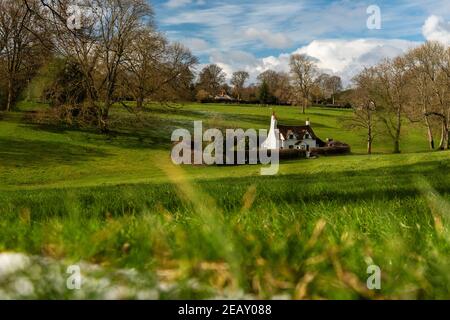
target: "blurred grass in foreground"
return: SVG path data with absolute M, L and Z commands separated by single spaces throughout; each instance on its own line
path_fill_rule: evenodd
M 38 190 L 2 192 L 0 211 L 0 251 L 18 251 L 76 263 L 81 260 L 108 268 L 133 268 L 160 281 L 181 284 L 196 279 L 203 289 L 197 292 L 195 287 L 181 293 L 180 297 L 211 297 L 232 292 L 243 292 L 258 298 L 284 297 L 293 298 L 342 298 L 347 299 L 370 298 L 449 298 L 450 266 L 448 225 L 449 173 L 439 171 L 439 161 L 422 170 L 420 164 L 413 165 L 407 170 L 380 171 L 375 177 L 364 170 L 306 177 L 293 175 L 268 178 L 253 177 L 195 182 L 183 181 L 183 167 L 167 173 L 177 178 L 176 184 L 135 185 L 57 190 Z M 375 263 L 382 268 L 382 290 L 378 292 L 368 291 L 365 286 L 367 267 Z

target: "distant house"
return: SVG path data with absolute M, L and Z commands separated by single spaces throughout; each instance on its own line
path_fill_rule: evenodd
M 227 102 L 231 102 L 235 100 L 224 91 L 221 92 L 221 93 L 214 97 L 214 100 L 218 101 Z
M 271 124 L 267 139 L 262 143 L 261 148 L 272 150 L 281 149 L 297 149 L 309 151 L 313 148 L 319 148 L 327 146 L 327 143 L 326 143 L 316 136 L 312 128 L 309 119 L 304 126 L 288 126 L 278 125 L 276 116 L 274 112 L 271 119 Z

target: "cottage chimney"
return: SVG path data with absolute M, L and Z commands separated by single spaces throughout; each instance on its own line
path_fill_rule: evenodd
M 274 111 L 271 118 L 271 124 L 267 139 L 261 144 L 261 149 L 275 150 L 279 149 L 279 133 L 277 129 L 277 121 L 276 116 Z
M 273 112 L 271 120 L 271 126 L 270 130 L 275 130 L 277 127 L 277 118 L 275 112 Z
M 308 117 L 306 121 L 306 126 L 310 126 L 311 125 L 310 120 Z

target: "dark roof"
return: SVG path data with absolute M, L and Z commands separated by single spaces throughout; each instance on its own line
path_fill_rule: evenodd
M 288 132 L 291 131 L 301 140 L 302 140 L 306 133 L 309 133 L 313 139 L 317 141 L 317 144 L 321 147 L 325 146 L 327 144 L 326 143 L 316 136 L 311 126 L 306 126 L 308 125 L 302 126 L 287 126 L 279 125 L 277 126 L 279 131 L 283 136 L 286 139 L 288 135 Z

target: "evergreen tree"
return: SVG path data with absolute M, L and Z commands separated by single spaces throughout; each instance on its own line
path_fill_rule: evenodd
M 260 104 L 267 105 L 268 105 L 270 100 L 270 96 L 269 87 L 266 81 L 264 80 L 260 86 L 259 95 Z

